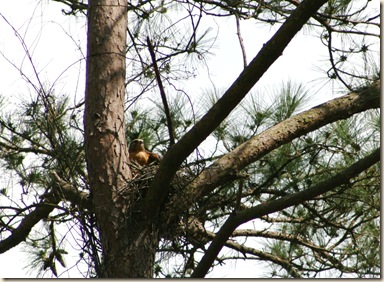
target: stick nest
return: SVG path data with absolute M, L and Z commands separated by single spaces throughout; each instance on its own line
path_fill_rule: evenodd
M 175 233 L 175 229 L 185 213 L 183 211 L 181 214 L 179 208 L 176 215 L 172 213 L 176 213 L 173 207 L 183 205 L 182 193 L 185 187 L 196 177 L 197 173 L 186 167 L 179 170 L 171 182 L 168 196 L 162 204 L 160 217 L 159 218 L 159 226 L 164 231 L 160 233 Z M 131 164 L 132 178 L 122 190 L 121 196 L 122 195 L 126 204 L 127 208 L 125 212 L 126 216 L 131 218 L 136 214 L 140 214 L 141 204 L 147 192 L 149 187 L 153 180 L 158 168 L 158 164 L 153 164 L 146 166 L 140 166 L 135 164 Z

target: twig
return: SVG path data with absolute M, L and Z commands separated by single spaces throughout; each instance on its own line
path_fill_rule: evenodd
M 26 240 L 33 227 L 41 220 L 47 218 L 50 213 L 54 210 L 56 206 L 60 201 L 61 199 L 51 194 L 45 194 L 41 197 L 45 197 L 43 201 L 37 205 L 35 209 L 23 218 L 17 228 L 14 229 L 11 235 L 4 239 L 0 241 L 0 254 L 3 253 L 16 246 L 20 243 Z
M 332 66 L 332 70 L 333 69 L 336 76 L 341 82 L 349 91 L 353 92 L 354 90 L 350 85 L 346 83 L 340 75 L 335 63 L 334 60 L 332 49 L 332 29 L 328 28 L 327 27 L 328 37 L 328 51 L 330 58 L 330 62 Z
M 170 112 L 167 101 L 166 96 L 163 85 L 161 80 L 160 73 L 158 68 L 154 51 L 150 40 L 147 36 L 147 41 L 148 47 L 152 60 L 156 78 L 160 92 L 162 100 L 167 121 L 167 125 L 169 134 L 170 142 L 170 147 L 175 144 L 174 137 L 174 133 Z
M 239 183 L 239 187 L 236 198 L 235 210 L 234 208 L 233 213 L 236 213 L 237 211 L 240 207 L 242 195 L 244 183 L 244 179 L 240 179 Z
M 235 13 L 236 23 L 237 30 L 237 34 L 241 49 L 242 53 L 244 69 L 247 67 L 247 61 L 245 48 L 243 40 L 241 33 L 240 26 L 240 21 L 239 17 L 237 13 Z
M 337 174 L 309 188 L 302 191 L 287 195 L 276 200 L 269 201 L 247 209 L 235 214 L 231 215 L 222 226 L 215 236 L 207 250 L 195 269 L 190 278 L 203 278 L 207 273 L 213 262 L 235 229 L 239 226 L 253 219 L 273 213 L 287 208 L 296 205 L 300 204 L 312 199 L 317 196 L 325 193 L 339 186 L 349 183 L 350 180 L 380 161 L 380 149 L 378 148 L 369 155 L 361 159 Z

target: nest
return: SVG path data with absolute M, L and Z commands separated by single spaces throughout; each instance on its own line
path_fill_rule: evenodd
M 158 225 L 160 229 L 164 229 L 160 232 L 166 237 L 170 237 L 164 234 L 176 233 L 180 234 L 179 225 L 180 227 L 180 221 L 186 212 L 180 212 L 180 206 L 183 206 L 182 193 L 185 187 L 196 177 L 197 173 L 187 167 L 183 167 L 178 171 L 170 184 L 168 195 L 162 204 L 161 211 L 158 221 Z M 135 219 L 135 215 L 139 215 L 142 202 L 145 197 L 149 187 L 153 180 L 158 168 L 158 164 L 154 163 L 146 166 L 142 166 L 132 163 L 131 165 L 132 177 L 122 189 L 121 189 L 119 194 L 124 202 L 124 210 L 125 218 L 130 221 Z
M 131 163 L 130 167 L 132 174 L 132 178 L 118 191 L 117 195 L 118 201 L 122 202 L 124 203 L 122 211 L 127 217 L 131 217 L 133 213 L 140 213 L 140 204 L 144 198 L 148 190 L 149 186 L 152 181 L 157 170 L 158 166 L 157 164 L 152 164 L 148 166 L 141 166 L 137 164 Z

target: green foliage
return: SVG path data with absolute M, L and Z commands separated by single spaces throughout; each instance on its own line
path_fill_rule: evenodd
M 80 190 L 88 190 L 84 181 L 86 176 L 85 170 L 84 149 L 82 142 L 82 133 L 73 126 L 75 113 L 82 109 L 69 107 L 67 98 L 42 89 L 31 101 L 24 101 L 18 109 L 9 114 L 4 113 L 8 109 L 3 108 L 0 118 L 1 133 L 0 138 L 0 159 L 3 164 L 2 173 L 7 174 L 12 173 L 16 181 L 20 184 L 23 201 L 17 204 L 17 210 L 5 208 L 1 214 L 2 217 L 10 219 L 2 227 L 3 235 L 7 231 L 12 231 L 18 223 L 17 216 L 26 215 L 28 210 L 34 207 L 43 193 L 55 193 L 52 187 L 52 180 L 51 173 L 54 172 L 61 177 L 68 180 Z M 68 209 L 68 205 L 64 202 L 57 207 L 66 211 L 60 215 L 51 218 L 51 223 L 46 225 L 45 232 L 37 232 L 29 237 L 27 252 L 31 254 L 31 268 L 38 269 L 41 275 L 48 270 L 57 276 L 56 262 L 65 267 L 64 257 L 68 252 L 62 247 L 56 247 L 57 239 L 54 230 L 56 224 L 76 217 L 76 209 Z M 13 193 L 18 190 L 14 187 L 9 188 L 2 188 L 3 192 L 1 196 L 10 200 L 14 197 Z
M 83 103 L 71 105 L 69 97 L 53 92 L 52 88 L 34 86 L 35 96 L 17 105 L 17 109 L 7 109 L 3 100 L 0 115 L 0 153 L 1 173 L 10 180 L 0 188 L 0 200 L 10 204 L 0 211 L 0 233 L 2 239 L 11 234 L 23 219 L 49 196 L 59 197 L 60 201 L 43 224 L 36 227 L 26 240 L 31 258 L 31 267 L 60 276 L 57 268 L 66 267 L 65 258 L 68 253 L 79 252 L 79 261 L 87 266 L 86 277 L 98 276 L 102 267 L 100 238 L 94 213 L 65 197 L 52 176 L 53 171 L 77 192 L 90 192 L 86 169 L 82 129 Z M 146 41 L 148 36 L 153 45 L 169 105 L 176 142 L 211 108 L 224 93 L 223 89 L 206 90 L 201 93 L 196 87 L 185 92 L 182 87 L 184 81 L 197 75 L 202 64 L 209 69 L 208 59 L 213 49 L 218 33 L 206 18 L 236 17 L 270 25 L 280 25 L 296 9 L 295 1 L 170 1 L 128 1 L 127 85 L 126 114 L 126 135 L 128 142 L 137 138 L 143 139 L 148 150 L 164 154 L 169 148 L 169 137 L 166 119 Z M 233 179 L 217 187 L 181 214 L 168 226 L 170 234 L 164 234 L 158 249 L 154 270 L 156 276 L 170 278 L 189 277 L 212 239 L 231 214 L 313 187 L 342 171 L 380 146 L 380 110 L 371 110 L 325 126 L 278 148 L 239 171 L 231 171 Z M 217 264 L 223 264 L 225 260 L 253 259 L 268 262 L 271 277 L 342 277 L 350 275 L 361 278 L 380 276 L 379 231 L 380 221 L 380 165 L 376 164 L 344 185 L 304 203 L 254 220 L 245 227 L 241 226 L 225 244 L 232 251 L 230 255 L 223 252 L 217 259 Z M 373 50 L 378 41 L 378 35 L 370 32 L 371 26 L 376 27 L 376 15 L 366 13 L 370 1 L 330 0 L 307 25 L 330 52 L 328 61 L 324 63 L 324 76 L 343 85 L 345 89 L 361 92 L 372 91 L 371 83 L 380 75 L 378 57 Z M 183 163 L 174 180 L 175 187 L 183 191 L 189 183 L 214 161 L 265 130 L 308 108 L 308 102 L 314 93 L 302 85 L 289 81 L 270 89 L 250 93 L 228 118 L 221 123 L 208 138 L 209 146 L 199 148 Z M 54 0 L 66 4 L 65 14 L 74 14 L 87 11 L 86 1 Z M 188 229 L 190 222 L 196 220 L 201 224 L 203 230 Z M 78 243 L 76 251 L 69 247 L 73 236 Z M 55 230 L 66 229 L 63 235 Z M 178 191 L 172 191 L 170 196 L 177 195 Z
M 271 115 L 271 119 L 277 123 L 282 121 L 292 116 L 300 111 L 309 99 L 309 95 L 302 85 L 295 85 L 293 82 L 289 81 L 287 83 L 282 85 L 281 91 L 277 93 L 274 96 L 276 100 L 272 104 L 272 108 L 270 109 Z
M 0 124 L 3 128 L 0 142 L 3 146 L 0 154 L 8 169 L 17 171 L 24 181 L 37 180 L 41 174 L 47 175 L 52 170 L 61 172 L 64 177 L 70 177 L 76 174 L 84 174 L 84 170 L 85 166 L 83 148 L 79 132 L 73 132 L 73 129 L 69 122 L 69 109 L 67 105 L 67 98 L 59 98 L 52 93 L 41 95 L 33 101 L 24 103 L 20 109 L 4 118 L 0 118 Z M 32 159 L 39 155 L 34 166 L 25 165 L 25 161 L 29 162 L 31 160 L 26 158 L 27 152 Z M 26 175 L 24 172 L 30 169 L 32 171 Z
M 61 266 L 65 268 L 66 264 L 63 256 L 69 253 L 64 249 L 56 247 L 58 243 L 55 235 L 54 226 L 53 222 L 44 224 L 44 230 L 48 235 L 41 237 L 41 231 L 40 233 L 38 239 L 31 240 L 28 244 L 25 251 L 29 254 L 31 261 L 30 270 L 38 270 L 40 274 L 41 274 L 48 269 L 57 277 L 58 275 L 57 271 L 56 262 L 58 262 Z
M 354 273 L 359 277 L 374 277 L 380 270 L 380 254 L 372 249 L 367 254 L 363 251 L 371 241 L 377 242 L 378 226 L 374 223 L 380 217 L 379 165 L 376 165 L 349 184 L 302 205 L 282 211 L 270 218 L 263 218 L 264 224 L 269 224 L 276 233 L 265 251 L 277 259 L 271 259 L 272 275 L 284 277 L 338 277 L 348 273 Z M 244 169 L 243 173 L 248 176 L 244 182 L 244 203 L 253 205 L 260 204 L 309 188 L 327 179 L 366 155 L 379 146 L 379 111 L 372 110 L 326 126 L 317 131 L 297 139 L 276 149 L 260 160 Z M 230 150 L 272 125 L 288 118 L 302 110 L 310 94 L 300 86 L 288 82 L 270 106 L 261 102 L 259 97 L 266 97 L 262 94 L 252 95 L 234 115 L 243 119 L 229 117 L 212 135 L 225 144 L 226 149 Z M 230 213 L 238 192 L 238 183 L 231 183 L 221 187 L 208 198 L 209 203 L 216 203 L 216 209 L 211 209 L 208 218 L 220 222 Z M 372 228 L 377 228 L 371 233 L 366 232 Z M 366 263 L 369 255 L 372 263 Z
M 158 102 L 154 101 L 154 104 L 150 106 L 138 103 L 128 108 L 126 118 L 126 135 L 128 140 L 131 141 L 138 138 L 143 139 L 147 147 L 150 151 L 157 150 L 163 154 L 167 151 L 169 144 L 169 137 L 166 119 L 162 105 Z M 176 94 L 174 98 L 170 100 L 169 106 L 170 110 L 172 123 L 174 130 L 176 140 L 191 127 L 195 119 L 193 111 L 191 111 L 187 100 L 182 96 Z

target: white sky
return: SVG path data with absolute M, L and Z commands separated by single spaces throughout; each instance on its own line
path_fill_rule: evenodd
M 61 12 L 64 6 L 49 0 L 40 1 L 32 0 L 14 0 L 12 1 L 0 1 L 0 12 L 23 36 L 32 54 L 34 62 L 43 81 L 47 79 L 51 83 L 57 79 L 56 86 L 56 92 L 70 93 L 75 100 L 80 100 L 84 92 L 84 61 L 79 61 L 82 57 L 79 46 L 85 54 L 86 41 L 85 37 L 86 29 L 83 19 L 77 19 L 72 16 L 64 16 Z M 278 86 L 290 79 L 294 82 L 302 83 L 311 88 L 314 94 L 311 102 L 312 106 L 318 104 L 335 97 L 330 84 L 323 85 L 325 81 L 317 78 L 324 76 L 319 71 L 327 57 L 326 49 L 315 36 L 305 36 L 301 33 L 294 38 L 284 53 L 262 78 L 255 88 L 263 90 Z M 219 38 L 212 51 L 216 55 L 209 57 L 208 63 L 211 76 L 210 81 L 203 70 L 198 81 L 191 82 L 186 84 L 186 89 L 197 92 L 211 87 L 211 80 L 218 89 L 230 85 L 242 70 L 242 59 L 234 20 L 215 20 L 220 27 Z M 10 103 L 17 101 L 21 98 L 27 99 L 32 91 L 28 90 L 18 71 L 0 56 L 0 95 L 7 97 Z M 12 29 L 5 22 L 0 16 L 0 52 L 17 66 L 22 68 L 28 75 L 33 75 L 30 65 Z M 25 253 L 20 251 L 20 246 L 0 255 L 0 277 L 15 278 L 37 277 L 35 273 L 26 273 L 23 267 L 27 266 L 28 260 Z M 253 25 L 254 23 L 241 21 L 242 34 L 247 51 L 248 62 L 255 56 L 261 47 L 274 34 L 274 30 Z M 253 261 L 246 263 L 238 261 L 226 265 L 215 270 L 207 277 L 253 277 L 257 275 L 253 271 L 260 271 L 259 262 Z M 43 5 L 36 5 L 39 1 Z

